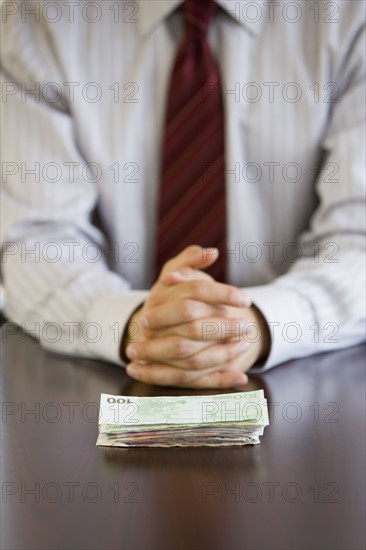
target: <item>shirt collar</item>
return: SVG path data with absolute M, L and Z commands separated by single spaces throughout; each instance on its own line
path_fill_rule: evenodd
M 256 36 L 260 33 L 263 23 L 268 16 L 265 5 L 262 5 L 263 0 L 255 2 L 251 0 L 241 0 L 240 2 L 236 0 L 216 0 L 218 5 L 233 19 L 241 26 L 252 35 Z M 183 0 L 139 0 L 139 12 L 137 16 L 139 20 L 139 27 L 142 35 L 146 35 L 156 27 L 183 3 Z

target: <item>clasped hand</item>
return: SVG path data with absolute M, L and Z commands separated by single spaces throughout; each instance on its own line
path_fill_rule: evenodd
M 246 372 L 257 360 L 268 353 L 270 344 L 268 326 L 260 312 L 251 303 L 250 297 L 242 290 L 230 285 L 217 282 L 202 270 L 216 261 L 219 253 L 206 250 L 194 245 L 187 248 L 180 254 L 166 263 L 142 307 L 130 318 L 129 331 L 134 337 L 125 350 L 130 362 L 127 367 L 128 374 L 135 379 L 151 384 L 197 388 L 226 388 L 246 384 L 248 380 Z

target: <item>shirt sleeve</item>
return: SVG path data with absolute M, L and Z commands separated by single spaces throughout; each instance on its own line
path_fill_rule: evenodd
M 291 359 L 355 345 L 365 340 L 365 99 L 365 35 L 363 31 L 356 36 L 339 65 L 339 70 L 336 81 L 339 86 L 339 93 L 333 106 L 328 128 L 322 144 L 324 160 L 316 182 L 316 187 L 319 203 L 306 232 L 300 236 L 294 250 L 298 257 L 287 273 L 268 284 L 247 289 L 256 305 L 260 309 L 270 326 L 272 343 L 270 353 L 264 364 L 255 366 L 252 371 L 262 371 Z
M 129 283 L 109 268 L 106 258 L 107 244 L 103 235 L 91 222 L 91 216 L 98 199 L 98 186 L 93 177 L 85 173 L 86 160 L 79 147 L 70 106 L 63 100 L 48 100 L 41 92 L 47 84 L 48 97 L 53 98 L 49 83 L 63 84 L 64 78 L 58 65 L 47 30 L 42 23 L 30 17 L 24 25 L 17 19 L 9 17 L 2 30 L 1 66 L 2 89 L 4 93 L 3 116 L 2 249 L 2 268 L 5 290 L 5 315 L 39 340 L 44 347 L 55 352 L 93 358 L 99 358 L 122 364 L 119 354 L 120 342 L 124 327 L 135 307 L 145 299 L 147 292 L 131 291 Z

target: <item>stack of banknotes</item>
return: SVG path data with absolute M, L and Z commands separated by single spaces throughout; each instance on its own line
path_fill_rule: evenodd
M 268 422 L 267 403 L 262 390 L 257 391 L 215 395 L 146 397 L 101 395 L 99 422 L 99 434 L 96 445 L 125 447 L 222 446 L 260 444 L 259 438 Z

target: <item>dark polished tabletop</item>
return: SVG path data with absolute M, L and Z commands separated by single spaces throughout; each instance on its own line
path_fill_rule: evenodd
M 269 403 L 270 421 L 260 445 L 237 448 L 217 448 L 125 449 L 96 447 L 98 407 L 101 393 L 133 395 L 180 395 L 194 392 L 149 386 L 132 381 L 119 367 L 107 363 L 54 355 L 43 350 L 37 342 L 7 322 L 2 328 L 1 377 L 2 407 L 1 440 L 1 549 L 126 549 L 141 550 L 206 549 L 213 550 L 258 549 L 349 550 L 365 548 L 365 347 L 361 346 L 287 363 L 261 376 L 252 376 L 247 389 L 263 388 Z

